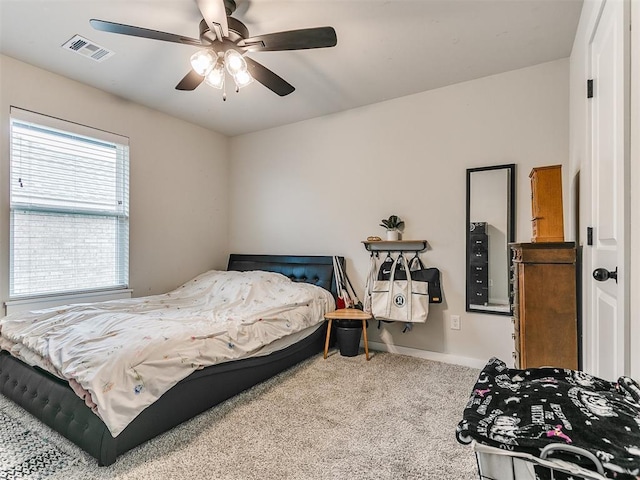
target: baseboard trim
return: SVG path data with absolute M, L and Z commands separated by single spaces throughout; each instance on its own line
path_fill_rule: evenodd
M 481 369 L 486 365 L 488 359 L 479 359 L 435 352 L 428 351 L 407 347 L 377 342 L 368 342 L 369 349 L 374 350 L 388 352 L 435 361 Z

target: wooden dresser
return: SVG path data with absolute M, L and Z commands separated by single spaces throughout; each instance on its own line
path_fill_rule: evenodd
M 553 366 L 571 369 L 578 369 L 578 333 L 576 271 L 576 250 L 574 242 L 517 243 L 511 244 L 513 263 L 511 280 L 513 289 L 512 305 L 515 343 L 514 362 L 516 368 L 532 368 L 544 366 Z
M 564 236 L 562 186 L 561 164 L 535 168 L 530 172 L 532 211 L 532 242 L 564 242 Z

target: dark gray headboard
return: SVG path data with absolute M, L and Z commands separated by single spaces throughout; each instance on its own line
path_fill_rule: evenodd
M 270 255 L 230 254 L 227 270 L 241 271 L 260 270 L 280 273 L 296 281 L 310 283 L 322 287 L 336 295 L 336 291 L 333 270 L 332 256 L 306 256 Z M 339 257 L 342 265 L 344 266 L 344 257 Z

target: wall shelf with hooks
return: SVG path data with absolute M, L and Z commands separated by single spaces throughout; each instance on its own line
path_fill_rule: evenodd
M 364 241 L 362 242 L 367 250 L 371 252 L 383 251 L 390 252 L 420 252 L 427 249 L 427 240 L 407 240 L 389 241 L 381 240 L 379 241 Z

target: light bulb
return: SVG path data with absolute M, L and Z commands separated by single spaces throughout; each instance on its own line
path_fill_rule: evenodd
M 206 75 L 205 82 L 209 85 L 215 88 L 220 89 L 224 86 L 224 79 L 225 73 L 223 65 L 221 63 L 217 63 L 213 69 Z
M 242 88 L 248 85 L 253 82 L 253 78 L 250 73 L 246 70 L 241 70 L 235 75 L 233 77 L 238 88 Z
M 247 67 L 245 60 L 241 54 L 234 50 L 227 50 L 224 55 L 224 59 L 227 71 L 233 76 L 237 75 L 240 71 L 246 71 Z
M 193 70 L 198 74 L 202 76 L 206 76 L 213 68 L 217 61 L 217 57 L 212 51 L 208 50 L 199 50 L 191 56 L 190 60 Z

